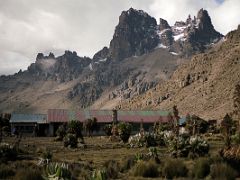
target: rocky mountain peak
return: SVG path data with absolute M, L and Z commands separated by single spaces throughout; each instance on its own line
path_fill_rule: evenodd
M 127 11 L 123 11 L 119 18 L 119 24 L 116 26 L 114 34 L 110 44 L 109 52 L 111 59 L 116 60 L 121 60 L 127 57 L 133 56 L 137 56 L 141 55 L 150 51 L 157 46 L 158 42 L 158 37 L 156 31 L 157 23 L 155 19 L 143 11 L 141 10 L 136 10 L 131 8 Z
M 171 28 L 167 21 L 164 19 L 160 18 L 160 19 L 159 23 L 160 21 L 159 25 L 159 29 L 160 31 Z
M 106 47 L 103 48 L 99 51 L 96 53 L 95 54 L 93 57 L 93 61 L 95 61 L 102 60 L 107 58 L 109 53 L 109 49 Z
M 164 28 L 159 28 L 159 32 L 158 32 L 160 40 L 160 44 L 161 43 L 159 47 L 166 47 L 171 50 L 169 51 L 175 52 L 178 54 L 182 54 L 186 56 L 190 56 L 198 52 L 203 52 L 211 43 L 215 43 L 216 42 L 221 38 L 223 37 L 220 33 L 215 30 L 213 25 L 212 24 L 211 19 L 207 11 L 203 9 L 200 9 L 197 15 L 197 17 L 193 15 L 193 19 L 190 14 L 185 21 L 176 21 L 174 25 L 169 28 L 166 29 L 167 25 L 166 21 L 160 19 L 160 23 L 159 27 L 161 27 L 161 24 L 166 25 L 162 27 Z
M 48 56 L 46 56 L 42 53 L 38 53 L 36 59 L 36 61 L 47 59 L 55 59 L 55 56 L 51 51 Z
M 201 30 L 207 32 L 215 31 L 211 21 L 211 19 L 207 11 L 208 10 L 200 9 L 197 15 L 198 27 Z

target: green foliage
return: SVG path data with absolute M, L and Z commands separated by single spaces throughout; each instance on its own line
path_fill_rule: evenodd
M 217 163 L 219 164 L 214 164 L 211 166 L 210 175 L 212 179 L 221 179 L 234 180 L 236 178 L 237 174 L 235 170 L 233 169 L 228 165 L 224 163 Z
M 0 147 L 0 159 L 1 161 L 16 160 L 18 153 L 15 147 L 12 146 L 8 144 L 1 144 Z
M 197 160 L 194 166 L 193 171 L 193 177 L 195 177 L 197 179 L 202 179 L 206 177 L 210 172 L 210 163 L 208 159 L 204 158 L 201 158 Z
M 195 115 L 190 116 L 189 114 L 186 118 L 186 128 L 189 130 L 190 134 L 193 134 L 193 130 L 194 128 L 196 132 L 194 133 L 206 133 L 209 127 L 209 123 L 203 119 Z
M 190 138 L 189 145 L 190 143 L 190 152 L 197 157 L 201 157 L 206 155 L 207 153 L 208 155 L 209 149 L 209 143 L 208 145 L 207 141 L 204 140 L 197 136 L 197 137 Z
M 176 177 L 186 177 L 188 172 L 188 170 L 184 163 L 183 162 L 183 161 L 176 159 L 169 159 L 171 160 L 166 160 L 163 167 L 162 172 L 165 177 L 165 178 L 170 179 L 172 179 Z
M 180 137 L 175 137 L 171 140 L 169 140 L 169 150 L 172 156 L 175 157 L 186 157 L 190 154 L 192 158 L 204 156 L 207 154 L 208 154 L 209 148 L 209 144 L 204 140 L 197 136 L 195 137 L 190 137 L 178 136 Z
M 156 140 L 154 134 L 150 133 L 146 133 L 144 137 L 146 147 L 156 146 L 157 145 Z
M 57 141 L 58 140 L 62 141 L 66 134 L 66 130 L 64 126 L 65 125 L 60 125 L 57 130 L 56 133 L 57 137 Z
M 142 161 L 144 156 L 142 153 L 136 153 L 135 158 L 136 162 Z
M 46 178 L 50 180 L 61 179 L 71 179 L 71 173 L 68 168 L 68 165 L 64 163 L 49 163 L 46 167 L 45 171 L 46 175 Z
M 48 149 L 46 149 L 42 154 L 42 158 L 45 159 L 51 160 L 53 156 L 53 153 Z
M 128 123 L 124 122 L 122 122 L 118 124 L 118 132 L 121 139 L 124 143 L 128 142 L 128 140 L 130 136 L 132 129 L 132 125 Z
M 66 135 L 63 140 L 65 148 L 66 147 L 76 148 L 77 146 L 77 142 L 78 144 L 77 138 L 75 134 L 70 134 L 70 133 Z
M 107 136 L 111 136 L 112 134 L 112 124 L 106 124 L 103 129 L 105 133 Z
M 74 134 L 75 134 L 76 138 L 80 138 L 83 139 L 82 132 L 82 123 L 80 121 L 74 120 L 72 120 L 68 122 L 67 129 L 68 127 L 67 133 Z
M 107 178 L 106 171 L 104 170 L 94 170 L 91 180 L 107 180 Z
M 146 161 L 140 161 L 134 166 L 133 170 L 133 174 L 134 176 L 149 177 L 158 177 L 159 175 L 158 167 L 156 163 L 153 161 L 144 162 Z
M 3 165 L 3 163 L 0 167 L 0 179 L 11 179 L 9 177 L 16 175 L 15 174 L 15 173 L 12 168 L 6 165 Z

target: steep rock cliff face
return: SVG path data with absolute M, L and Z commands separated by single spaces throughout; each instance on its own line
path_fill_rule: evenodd
M 116 26 L 115 31 L 113 38 L 110 43 L 110 57 L 114 60 L 121 60 L 127 57 L 134 56 L 138 56 L 149 52 L 157 46 L 159 40 L 156 31 L 157 22 L 154 18 L 150 16 L 146 13 L 141 10 L 136 10 L 132 8 L 127 11 L 123 11 L 119 18 L 119 24 Z

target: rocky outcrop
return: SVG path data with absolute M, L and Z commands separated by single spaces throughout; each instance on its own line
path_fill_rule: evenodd
M 170 29 L 171 28 L 167 21 L 164 19 L 160 18 L 159 27 L 159 31 L 162 31 L 166 29 Z
M 75 51 L 71 52 L 72 51 L 66 51 L 63 55 L 56 58 L 55 57 L 53 53 L 50 53 L 48 56 L 44 56 L 43 53 L 38 53 L 37 57 L 36 58 L 36 62 L 31 64 L 28 68 L 28 72 L 39 79 L 41 79 L 45 80 L 50 79 L 55 80 L 61 83 L 64 82 L 70 81 L 78 77 L 86 66 L 88 66 L 91 61 L 91 59 L 87 57 L 79 57 Z
M 106 47 L 104 47 L 104 48 L 97 52 L 93 57 L 93 61 L 103 60 L 107 58 L 109 54 L 109 49 Z
M 186 21 L 178 21 L 173 25 L 175 26 L 169 27 L 169 26 L 166 20 L 160 19 L 159 32 L 158 32 L 162 45 L 167 46 L 170 50 L 170 51 L 187 56 L 190 56 L 197 53 L 202 52 L 208 48 L 211 44 L 211 43 L 215 43 L 220 40 L 223 36 L 218 32 L 215 30 L 207 11 L 203 9 L 201 9 L 198 13 L 197 17 L 191 18 L 190 14 Z
M 131 8 L 127 11 L 123 11 L 119 19 L 119 24 L 116 26 L 113 38 L 110 43 L 109 53 L 112 60 L 118 61 L 131 56 L 139 56 L 145 53 L 148 53 L 158 45 L 159 39 L 156 30 L 157 24 L 155 19 L 146 13 L 141 10 L 136 10 Z

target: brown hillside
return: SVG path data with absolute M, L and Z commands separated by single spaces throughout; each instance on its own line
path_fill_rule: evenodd
M 209 51 L 205 53 L 194 56 L 191 61 L 181 65 L 179 67 L 168 81 L 162 84 L 158 84 L 156 88 L 151 89 L 144 94 L 136 97 L 129 101 L 123 102 L 119 107 L 123 109 L 171 109 L 176 103 L 182 115 L 186 115 L 188 113 L 195 114 L 208 119 L 218 119 L 223 117 L 227 113 L 231 113 L 233 110 L 233 94 L 235 86 L 240 83 L 240 25 L 237 30 L 229 33 L 224 40 Z

